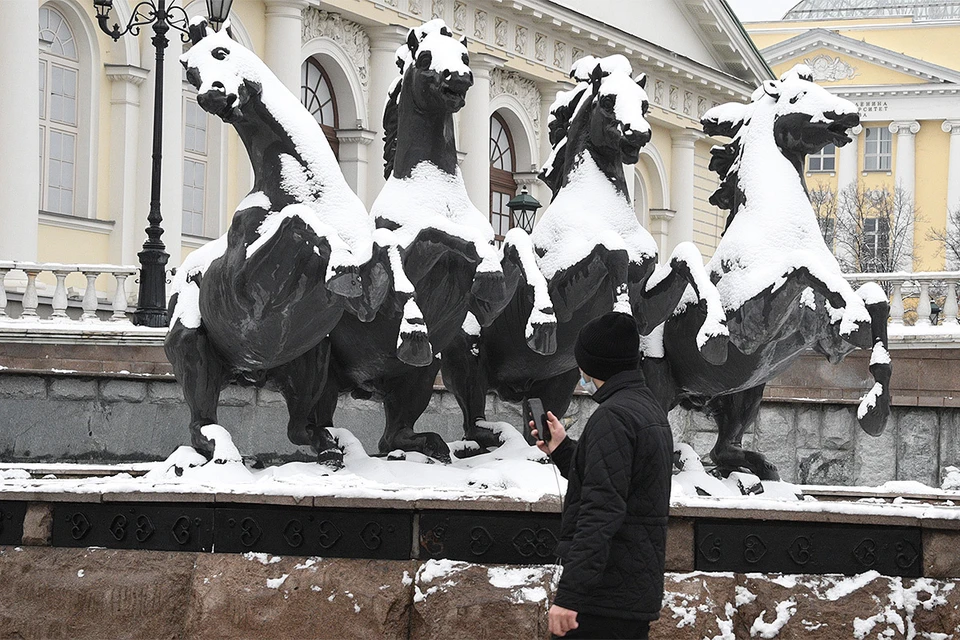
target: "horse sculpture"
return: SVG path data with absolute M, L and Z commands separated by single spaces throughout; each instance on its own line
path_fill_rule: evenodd
M 247 150 L 255 173 L 253 189 L 237 208 L 227 234 L 190 254 L 176 274 L 169 309 L 171 327 L 164 345 L 191 412 L 192 445 L 210 458 L 214 445 L 200 432 L 203 426 L 217 422 L 218 393 L 231 380 L 278 385 L 290 412 L 288 436 L 295 444 L 312 446 L 321 461 L 337 465 L 343 456 L 329 432 L 312 417 L 326 378 L 329 343 L 323 340 L 349 308 L 352 316 L 370 320 L 389 290 L 392 278 L 403 283 L 403 273 L 392 274 L 388 244 L 373 246 L 374 225 L 361 202 L 349 188 L 317 122 L 257 56 L 230 38 L 226 28 L 214 33 L 201 21 L 190 26 L 193 47 L 181 57 L 189 82 L 197 88 L 199 106 L 234 126 Z
M 442 20 L 434 20 L 410 31 L 406 42 L 397 52 L 401 75 L 391 89 L 384 114 L 386 183 L 372 208 L 378 235 L 391 234 L 402 248 L 402 261 L 413 296 L 402 300 L 391 291 L 369 325 L 347 314 L 330 334 L 331 370 L 317 414 L 318 424 L 332 425 L 338 394 L 350 391 L 357 397 L 382 399 L 387 423 L 378 447 L 383 454 L 396 450 L 417 451 L 443 461 L 449 461 L 449 449 L 437 433 L 414 433 L 413 426 L 430 401 L 442 353 L 469 316 L 485 326 L 504 308 L 517 277 L 505 278 L 490 221 L 470 202 L 459 170 L 453 133 L 453 113 L 464 106 L 466 93 L 473 82 L 465 41 L 455 39 Z M 397 356 L 397 334 L 418 337 L 418 348 L 406 359 Z M 538 341 L 548 342 L 551 327 L 545 314 L 534 326 Z M 418 314 L 403 315 L 405 305 L 417 304 Z
M 703 316 L 697 328 L 699 351 L 707 361 L 721 361 L 726 355 L 726 330 L 718 295 L 707 277 L 701 255 L 692 243 L 681 243 L 665 265 L 658 268 L 656 243 L 638 221 L 627 188 L 623 165 L 636 164 L 642 147 L 651 139 L 651 129 L 644 117 L 648 107 L 644 75 L 633 80 L 631 66 L 624 56 L 616 55 L 601 59 L 585 57 L 574 66 L 571 75 L 578 83 L 571 91 L 561 93 L 551 108 L 549 126 L 553 153 L 540 176 L 554 191 L 554 198 L 533 231 L 532 239 L 536 255 L 536 269 L 547 279 L 548 293 L 557 322 L 556 347 L 551 354 L 525 348 L 527 318 L 535 311 L 536 289 L 524 281 L 499 317 L 476 333 L 461 332 L 456 346 L 443 353 L 443 378 L 463 410 L 466 439 L 477 433 L 476 423 L 483 420 L 487 390 L 495 390 L 501 398 L 511 401 L 537 396 L 557 417 L 566 413 L 579 376 L 572 348 L 583 324 L 613 309 L 634 315 L 643 334 L 649 333 L 672 313 L 689 284 L 698 294 Z M 511 229 L 507 235 L 508 244 L 518 229 Z
M 662 344 L 641 362 L 648 382 L 666 409 L 679 404 L 711 414 L 719 426 L 718 440 L 710 454 L 720 473 L 746 469 L 763 479 L 779 479 L 778 470 L 759 453 L 742 449 L 742 435 L 757 415 L 765 383 L 782 372 L 808 347 L 836 363 L 854 348 L 873 348 L 869 369 L 876 382 L 859 404 L 859 426 L 872 436 L 881 434 L 889 414 L 891 362 L 886 349 L 888 305 L 884 292 L 875 284 L 865 284 L 855 292 L 842 276 L 839 265 L 823 239 L 804 184 L 805 157 L 831 143 L 842 146 L 851 141 L 845 131 L 859 123 L 856 106 L 815 84 L 810 69 L 800 64 L 776 81 L 767 81 L 754 94 L 749 104 L 730 103 L 708 110 L 701 121 L 707 134 L 733 138 L 729 144 L 714 148 L 710 166 L 723 180 L 709 201 L 730 212 L 724 234 L 707 268 L 720 294 L 731 334 L 725 363 L 708 362 L 697 349 L 694 335 L 704 317 L 703 310 L 686 299 L 663 327 Z

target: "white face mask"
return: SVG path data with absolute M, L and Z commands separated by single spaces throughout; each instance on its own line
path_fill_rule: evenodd
M 596 393 L 598 389 L 595 383 L 592 378 L 589 381 L 585 379 L 583 375 L 581 375 L 580 382 L 581 387 L 585 390 L 592 395 Z

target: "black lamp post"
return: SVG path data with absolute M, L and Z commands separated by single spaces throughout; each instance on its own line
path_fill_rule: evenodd
M 529 193 L 526 184 L 521 188 L 521 193 L 512 198 L 506 205 L 510 210 L 515 222 L 515 226 L 522 228 L 528 233 L 532 232 L 534 225 L 536 213 L 541 206 L 541 203 Z
M 188 38 L 188 17 L 183 9 L 173 4 L 174 0 L 144 0 L 136 5 L 126 26 L 122 28 L 116 22 L 111 29 L 108 23 L 114 0 L 93 0 L 100 29 L 116 41 L 125 34 L 139 35 L 141 26 L 151 25 L 154 33 L 152 40 L 156 53 L 151 192 L 151 198 L 148 218 L 147 239 L 138 255 L 141 267 L 140 274 L 138 304 L 133 320 L 134 324 L 155 327 L 167 326 L 165 287 L 166 281 L 166 266 L 169 256 L 160 238 L 163 232 L 160 205 L 162 145 L 163 73 L 164 50 L 168 45 L 169 41 L 166 35 L 171 28 L 181 32 L 181 38 L 185 43 Z M 221 25 L 227 17 L 233 0 L 206 0 L 209 20 L 214 27 Z

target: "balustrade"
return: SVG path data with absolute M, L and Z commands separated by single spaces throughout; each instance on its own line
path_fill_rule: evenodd
M 947 328 L 955 327 L 960 334 L 960 321 L 958 317 L 957 287 L 960 282 L 960 272 L 869 273 L 845 274 L 845 278 L 855 286 L 868 282 L 877 282 L 890 294 L 890 324 L 894 326 L 906 326 L 911 325 L 920 329 L 937 325 Z M 942 306 L 936 301 L 942 300 Z
M 111 307 L 113 313 L 105 320 L 129 322 L 127 315 L 128 301 L 125 287 L 127 278 L 138 273 L 138 267 L 98 264 L 69 264 L 14 261 L 0 261 L 0 319 L 11 319 L 7 308 L 10 302 L 5 284 L 8 274 L 21 271 L 27 279 L 22 291 L 20 319 L 27 320 L 39 318 L 40 297 L 38 293 L 37 277 L 42 273 L 51 273 L 56 281 L 49 303 L 52 310 L 49 316 L 50 321 L 72 321 L 67 312 L 70 301 L 66 284 L 67 277 L 74 273 L 82 274 L 87 282 L 80 303 L 81 312 L 78 321 L 97 320 L 100 303 L 96 289 L 96 279 L 103 274 L 113 275 L 116 285 Z

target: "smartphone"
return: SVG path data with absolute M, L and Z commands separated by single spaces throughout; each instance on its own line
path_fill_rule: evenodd
M 542 401 L 538 398 L 525 398 L 522 403 L 522 407 L 525 424 L 525 433 L 530 444 L 536 444 L 536 439 L 531 436 L 529 424 L 532 421 L 537 429 L 539 438 L 545 442 L 549 443 L 552 435 L 547 424 L 546 412 L 543 407 Z

